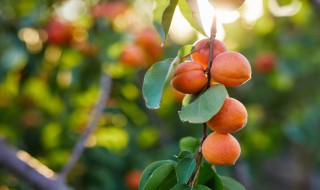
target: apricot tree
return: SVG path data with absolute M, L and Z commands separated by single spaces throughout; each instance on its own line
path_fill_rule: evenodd
M 163 160 L 152 163 L 143 171 L 139 186 L 140 190 L 168 189 L 175 190 L 186 190 L 190 189 L 204 190 L 213 189 L 217 190 L 230 189 L 245 189 L 242 185 L 232 178 L 218 175 L 215 169 L 215 165 L 233 165 L 239 157 L 241 150 L 238 141 L 230 134 L 239 130 L 244 127 L 247 121 L 247 112 L 245 107 L 237 100 L 228 96 L 226 87 L 235 87 L 243 84 L 251 78 L 251 68 L 248 60 L 241 54 L 237 52 L 228 52 L 223 42 L 216 39 L 216 21 L 213 17 L 210 36 L 191 45 L 184 46 L 178 52 L 175 58 L 163 60 L 153 65 L 147 72 L 144 79 L 143 92 L 147 107 L 154 109 L 159 108 L 163 91 L 169 82 L 179 92 L 187 94 L 182 101 L 182 108 L 179 113 L 180 121 L 203 125 L 203 134 L 201 139 L 193 137 L 185 137 L 180 140 L 180 146 L 181 152 L 171 160 Z M 204 34 L 199 16 L 200 11 L 196 1 L 185 1 L 156 1 L 156 6 L 154 10 L 154 24 L 165 43 L 167 31 L 168 32 L 175 8 L 178 4 L 184 16 L 195 29 Z M 220 9 L 233 10 L 240 7 L 244 1 L 214 1 L 210 1 L 215 8 Z M 207 136 L 207 127 L 213 130 L 211 134 Z M 204 156 L 207 162 L 203 161 Z

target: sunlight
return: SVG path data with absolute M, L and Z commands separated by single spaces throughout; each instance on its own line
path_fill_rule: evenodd
M 56 10 L 59 16 L 65 19 L 70 21 L 74 21 L 78 19 L 83 14 L 87 11 L 87 10 L 86 6 L 84 2 L 80 0 L 68 0 L 70 1 L 66 1 L 61 7 L 57 7 Z
M 271 13 L 275 16 L 281 17 L 285 17 L 292 16 L 298 13 L 300 10 L 302 6 L 302 4 L 300 1 L 296 0 L 292 0 L 291 4 L 286 5 L 282 6 L 279 5 L 277 1 L 278 0 L 269 0 L 268 2 L 268 6 Z
M 250 24 L 255 23 L 255 21 L 259 19 L 259 18 L 263 16 L 264 12 L 263 7 L 263 0 L 246 0 L 244 4 L 244 6 L 242 16 L 247 23 Z
M 54 178 L 56 175 L 53 171 L 39 161 L 33 157 L 28 153 L 22 150 L 18 150 L 16 154 L 18 158 L 27 164 L 31 167 L 38 171 L 38 172 L 48 178 Z

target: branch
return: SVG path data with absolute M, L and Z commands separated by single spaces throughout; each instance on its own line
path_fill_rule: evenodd
M 75 146 L 72 154 L 69 160 L 63 168 L 59 174 L 58 178 L 64 181 L 67 175 L 71 170 L 80 158 L 85 148 L 85 146 L 89 137 L 93 133 L 97 126 L 99 120 L 101 116 L 107 100 L 109 96 L 110 92 L 111 85 L 111 81 L 110 77 L 105 74 L 102 74 L 100 84 L 100 97 L 93 109 L 91 119 L 88 124 L 80 139 Z
M 56 178 L 55 177 L 55 173 L 49 169 L 27 153 L 21 150 L 17 150 L 11 147 L 5 140 L 5 139 L 0 137 L 0 167 L 6 169 L 10 171 L 34 188 L 40 190 L 70 190 L 70 188 L 66 186 L 63 182 Z

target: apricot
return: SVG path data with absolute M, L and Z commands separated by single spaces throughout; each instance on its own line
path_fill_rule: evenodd
M 210 163 L 214 165 L 226 166 L 227 165 L 234 165 L 237 160 L 240 156 L 241 150 L 240 146 L 238 142 L 233 136 L 228 133 L 222 133 L 214 132 L 207 136 L 207 137 L 203 143 L 202 146 L 202 153 L 205 159 Z
M 110 2 L 101 2 L 97 4 L 92 8 L 91 13 L 94 18 L 107 18 L 112 20 L 116 18 L 118 16 L 124 13 L 129 7 L 129 6 L 126 2 L 122 1 L 112 1 Z
M 202 39 L 194 43 L 195 50 L 196 52 L 191 55 L 192 60 L 197 62 L 201 63 L 204 68 L 208 68 L 207 67 L 209 60 L 210 50 L 209 43 L 209 39 L 207 38 L 203 39 Z M 213 57 L 215 57 L 223 52 L 227 51 L 227 49 L 223 42 L 219 40 L 215 39 L 213 42 Z M 197 50 L 199 51 L 196 51 Z
M 129 43 L 125 45 L 121 54 L 120 53 L 119 62 L 127 66 L 135 68 L 140 67 L 144 67 L 147 65 L 146 60 L 146 56 L 144 50 L 138 45 L 134 43 Z
M 128 173 L 125 177 L 125 183 L 127 187 L 131 190 L 138 190 L 139 186 L 139 184 L 142 173 L 140 170 L 134 170 L 136 171 L 132 171 L 128 172 Z
M 180 63 L 177 67 L 174 73 L 173 77 L 171 81 L 172 86 L 177 90 L 182 93 L 189 94 L 193 94 L 198 92 L 202 90 L 205 86 L 207 82 L 207 78 L 204 72 L 204 70 L 201 64 L 193 61 L 185 61 L 187 62 Z
M 246 1 L 244 0 L 209 0 L 209 1 L 214 8 L 227 11 L 232 11 L 237 9 Z
M 207 120 L 207 126 L 212 130 L 221 133 L 232 133 L 237 131 L 244 127 L 246 125 L 248 116 L 247 111 L 244 105 L 239 101 L 233 98 L 227 97 L 224 102 L 223 105 L 218 113 L 212 117 L 208 122 Z
M 240 85 L 244 83 L 250 79 L 251 77 L 251 67 L 249 61 L 241 54 L 237 52 L 225 52 L 220 54 L 213 60 L 212 65 L 210 72 L 211 74 L 211 78 L 217 82 L 223 84 L 228 87 L 235 87 Z
M 47 33 L 48 37 L 48 40 L 46 40 L 50 43 L 61 45 L 65 45 L 69 43 L 72 39 L 72 32 L 73 28 L 70 22 L 65 22 L 57 18 L 52 18 L 48 23 L 45 29 Z
M 254 61 L 254 69 L 259 72 L 262 73 L 267 73 L 271 71 L 275 68 L 276 62 L 276 57 L 274 53 L 272 52 L 262 52 L 258 54 Z
M 161 46 L 162 41 L 160 36 L 155 29 L 147 28 L 138 33 L 136 37 L 136 42 L 142 47 L 143 47 L 146 52 L 152 57 L 152 61 L 156 61 L 157 60 L 161 57 L 163 52 L 163 48 Z

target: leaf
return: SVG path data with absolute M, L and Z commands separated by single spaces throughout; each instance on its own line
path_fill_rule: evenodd
M 213 189 L 216 190 L 225 190 L 221 179 L 219 175 L 213 170 L 212 169 L 213 173 L 214 187 Z
M 163 41 L 165 42 L 167 34 L 169 30 L 171 24 L 175 9 L 178 3 L 178 0 L 155 0 L 155 8 L 153 11 L 153 23 L 155 27 L 160 35 Z
M 160 104 L 165 84 L 172 76 L 176 66 L 179 62 L 178 58 L 174 59 L 170 58 L 172 59 L 168 59 L 158 62 L 151 67 L 146 73 L 144 78 L 142 90 L 144 99 L 145 99 L 147 108 L 156 109 L 160 107 Z
M 179 7 L 182 14 L 185 18 L 195 30 L 202 34 L 202 35 L 207 36 L 204 31 L 203 28 L 201 20 L 200 13 L 198 5 L 197 0 L 180 0 L 179 3 Z
M 179 183 L 184 183 L 184 184 L 188 183 L 188 181 L 194 170 L 196 166 L 196 162 L 195 159 L 188 157 L 187 157 L 178 162 L 178 163 L 176 167 L 177 178 Z
M 225 176 L 220 176 L 221 179 L 223 184 L 224 190 L 246 190 L 246 188 L 241 184 L 237 181 L 232 178 Z
M 203 185 L 198 185 L 194 187 L 190 190 L 212 190 L 208 187 Z
M 193 153 L 188 151 L 181 151 L 178 156 L 174 156 L 178 159 L 176 160 L 180 160 L 179 161 L 186 157 L 193 157 Z
M 187 186 L 189 185 L 183 184 L 179 184 L 177 185 L 173 188 L 169 190 L 191 190 L 191 187 Z
M 178 53 L 178 57 L 181 59 L 185 56 L 189 54 L 193 51 L 194 47 L 195 46 L 189 45 L 185 45 L 187 46 L 183 46 L 183 47 L 179 49 Z
M 196 151 L 200 143 L 200 140 L 196 138 L 192 137 L 186 137 L 182 138 L 179 142 L 179 147 L 181 151 L 185 151 L 194 152 Z
M 160 160 L 162 161 L 158 161 L 151 164 L 146 167 L 143 172 L 141 176 L 140 182 L 139 185 L 139 189 L 143 190 L 147 182 L 155 170 L 161 166 L 165 164 L 169 164 L 174 165 L 176 164 L 176 162 L 171 160 Z
M 145 185 L 141 190 L 160 190 L 169 189 L 175 186 L 177 182 L 175 171 L 175 167 L 171 164 L 170 163 L 166 163 L 162 165 L 155 170 L 147 181 Z
M 204 162 L 203 162 L 200 169 L 198 181 L 201 184 L 205 184 L 214 177 L 214 172 L 211 167 L 211 164 Z
M 206 122 L 220 110 L 225 100 L 227 93 L 227 91 L 224 85 L 219 84 L 217 85 L 211 86 L 211 87 L 198 97 L 191 103 L 184 108 L 183 110 L 179 111 L 179 116 L 181 120 L 181 121 L 185 122 L 196 123 L 202 123 Z

